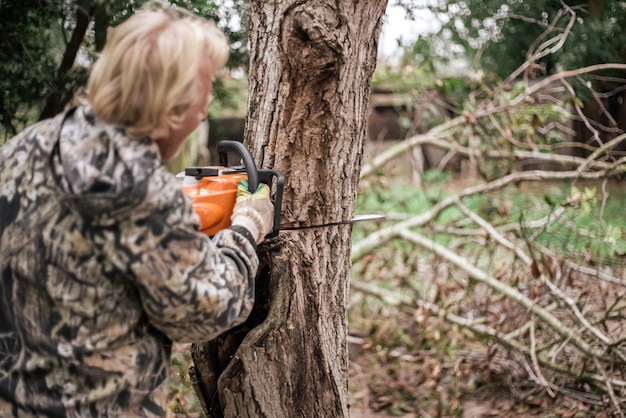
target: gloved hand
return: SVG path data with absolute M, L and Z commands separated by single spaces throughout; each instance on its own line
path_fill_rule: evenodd
M 257 244 L 263 241 L 264 237 L 271 232 L 273 228 L 274 212 L 274 207 L 270 199 L 270 189 L 268 185 L 260 183 L 254 195 L 248 191 L 248 180 L 241 180 L 238 185 L 236 198 L 236 202 L 231 219 L 232 225 L 239 225 L 244 227 L 250 231 L 254 238 Z

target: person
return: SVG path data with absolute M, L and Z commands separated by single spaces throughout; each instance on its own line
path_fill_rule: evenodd
M 199 222 L 175 175 L 167 171 L 163 162 L 175 156 L 187 137 L 206 117 L 214 74 L 226 64 L 229 49 L 224 34 L 209 21 L 152 3 L 109 32 L 107 44 L 91 70 L 85 102 L 51 119 L 31 125 L 0 148 L 0 416 L 35 417 L 161 417 L 167 400 L 167 378 L 172 342 L 206 341 L 246 320 L 254 301 L 254 282 L 259 262 L 255 248 L 272 229 L 273 207 L 265 184 L 254 194 L 239 193 L 230 227 L 211 238 L 198 232 Z

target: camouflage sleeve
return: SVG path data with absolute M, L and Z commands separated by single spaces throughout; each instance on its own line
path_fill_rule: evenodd
M 197 231 L 198 222 L 190 205 L 180 193 L 175 193 L 174 202 L 169 208 L 138 221 L 126 229 L 123 238 L 127 241 L 123 246 L 131 251 L 130 264 L 131 274 L 136 278 L 142 305 L 152 324 L 174 341 L 187 342 L 208 340 L 244 321 L 250 313 L 254 300 L 254 280 L 259 263 L 255 245 L 243 234 L 231 229 L 224 230 L 212 239 Z

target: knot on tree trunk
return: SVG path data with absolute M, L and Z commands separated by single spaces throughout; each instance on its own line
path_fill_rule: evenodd
M 282 33 L 282 44 L 287 52 L 288 63 L 294 70 L 303 75 L 303 79 L 314 79 L 329 76 L 337 73 L 342 56 L 338 40 L 340 24 L 338 17 L 339 12 L 327 5 L 312 10 L 302 5 L 292 9 L 290 18 L 286 18 Z

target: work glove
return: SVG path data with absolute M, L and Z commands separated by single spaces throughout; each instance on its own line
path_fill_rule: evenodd
M 237 225 L 245 227 L 253 236 L 257 244 L 263 241 L 264 237 L 270 233 L 273 229 L 274 211 L 274 206 L 270 200 L 270 189 L 268 185 L 260 183 L 256 192 L 252 194 L 248 190 L 248 180 L 241 180 L 238 185 L 235 205 L 231 219 L 232 225 Z

